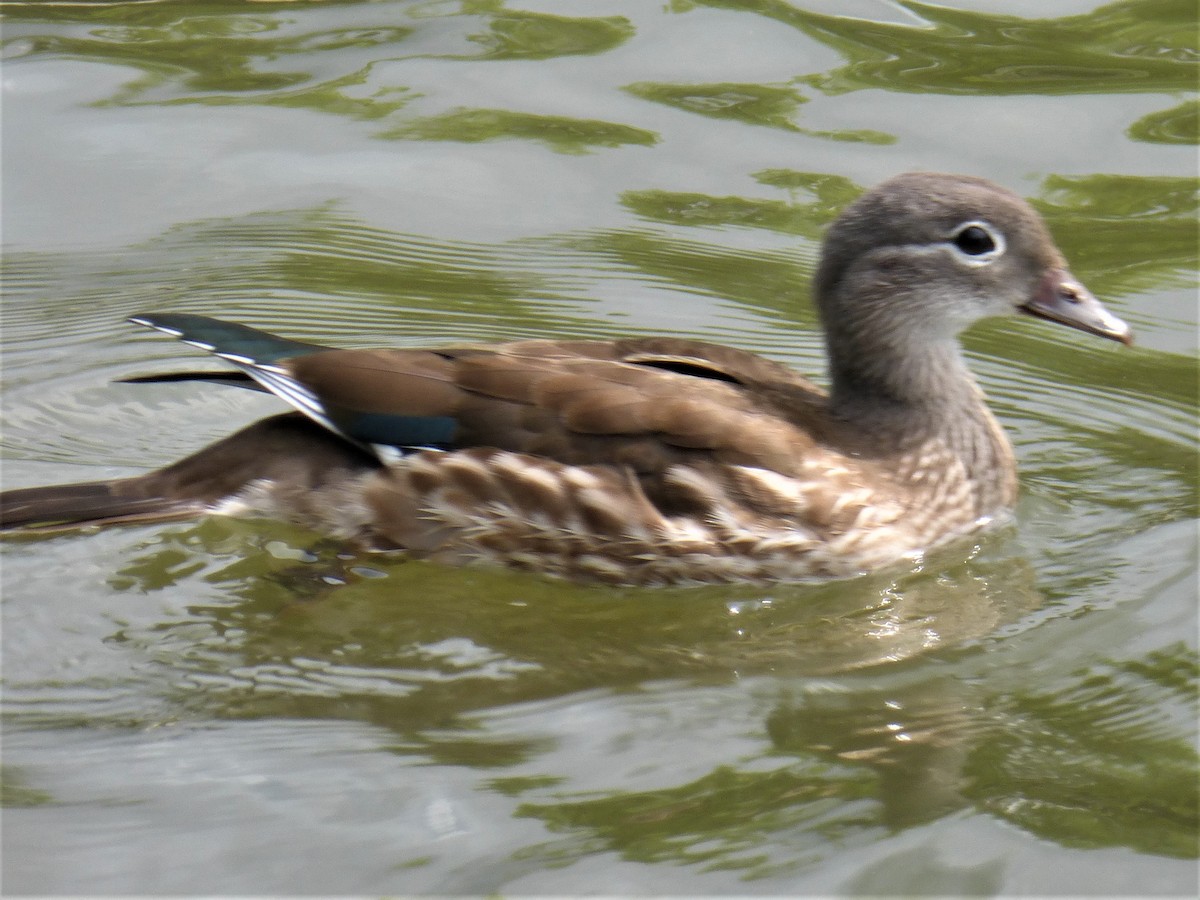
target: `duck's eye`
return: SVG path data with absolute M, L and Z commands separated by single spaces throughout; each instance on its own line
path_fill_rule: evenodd
M 954 247 L 974 264 L 986 263 L 1002 254 L 1004 250 L 1003 240 L 998 233 L 984 223 L 978 222 L 968 222 L 956 231 L 951 240 Z
M 972 256 L 982 255 L 995 249 L 995 243 L 989 233 L 980 227 L 972 225 L 961 230 L 954 238 L 955 246 L 963 252 Z

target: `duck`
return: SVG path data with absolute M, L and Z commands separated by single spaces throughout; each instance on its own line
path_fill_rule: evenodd
M 1038 212 L 1014 192 L 979 177 L 914 171 L 886 180 L 852 202 L 827 230 L 812 286 L 827 357 L 827 390 L 781 363 L 739 348 L 670 336 L 611 340 L 537 340 L 432 348 L 341 349 L 291 340 L 242 325 L 195 314 L 148 312 L 129 321 L 175 337 L 230 364 L 230 370 L 157 374 L 126 379 L 143 383 L 206 381 L 269 392 L 291 406 L 162 469 L 131 477 L 69 485 L 12 489 L 0 492 L 0 529 L 9 534 L 235 515 L 282 519 L 352 544 L 455 565 L 493 564 L 576 580 L 645 586 L 845 578 L 910 561 L 1007 517 L 1016 502 L 1018 483 L 1014 450 L 963 360 L 958 335 L 980 319 L 1028 315 L 1128 345 L 1133 333 L 1073 276 Z

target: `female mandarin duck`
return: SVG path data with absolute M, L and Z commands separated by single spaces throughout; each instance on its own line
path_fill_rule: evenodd
M 342 350 L 295 342 L 198 315 L 139 315 L 131 321 L 174 335 L 233 364 L 240 372 L 151 376 L 140 381 L 205 379 L 271 391 L 300 411 L 266 419 L 160 471 L 122 480 L 7 491 L 1 497 L 3 527 L 39 530 L 239 512 L 283 517 L 343 537 L 456 563 L 486 561 L 576 578 L 636 585 L 845 576 L 894 563 L 973 530 L 1014 505 L 1017 489 L 1013 451 L 960 356 L 956 334 L 980 318 L 1024 312 L 1129 344 L 1132 333 L 1072 277 L 1039 216 L 1020 197 L 979 178 L 917 173 L 890 179 L 853 203 L 829 230 L 814 286 L 829 359 L 829 394 L 783 365 L 734 348 L 668 337 L 614 341 L 541 341 L 435 349 Z

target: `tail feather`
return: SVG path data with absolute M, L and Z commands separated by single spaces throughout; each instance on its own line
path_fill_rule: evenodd
M 236 323 L 190 314 L 147 313 L 130 317 L 130 322 L 152 328 L 222 357 L 262 364 L 274 362 L 281 358 L 298 356 L 331 349 L 323 346 L 291 340 Z
M 138 488 L 146 479 L 140 477 L 103 482 L 92 482 L 8 490 L 0 493 L 0 530 L 20 530 L 32 533 L 46 533 L 95 525 L 162 521 L 199 516 L 206 510 L 206 504 L 191 500 L 154 496 L 138 496 Z
M 116 379 L 116 383 L 140 384 L 186 382 L 196 381 L 227 385 L 267 393 L 266 389 L 243 372 L 222 370 L 220 371 L 184 371 L 133 376 Z
M 264 419 L 168 467 L 139 476 L 96 482 L 14 489 L 0 492 L 0 530 L 30 533 L 45 533 L 93 525 L 145 523 L 199 517 L 225 501 L 240 496 L 250 485 L 261 484 L 275 488 L 277 497 L 295 496 L 300 504 L 308 491 L 379 468 L 378 460 L 295 412 Z

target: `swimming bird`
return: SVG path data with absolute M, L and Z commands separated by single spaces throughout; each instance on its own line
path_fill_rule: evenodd
M 346 540 L 456 564 L 486 562 L 578 579 L 641 585 L 844 577 L 894 564 L 979 529 L 1011 509 L 1018 495 L 1014 451 L 962 359 L 958 333 L 982 318 L 1026 313 L 1129 345 L 1132 332 L 1074 278 L 1039 215 L 1021 197 L 978 177 L 913 172 L 887 180 L 851 203 L 828 230 L 813 285 L 828 358 L 828 392 L 780 363 L 737 348 L 668 336 L 615 340 L 541 340 L 429 349 L 339 349 L 294 341 L 236 324 L 191 314 L 153 313 L 131 318 L 230 362 L 232 370 L 142 377 L 131 381 L 206 380 L 269 391 L 296 411 L 265 419 L 159 471 L 123 479 L 5 491 L 0 496 L 0 527 L 30 531 L 235 514 L 283 518 Z

